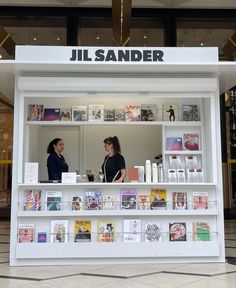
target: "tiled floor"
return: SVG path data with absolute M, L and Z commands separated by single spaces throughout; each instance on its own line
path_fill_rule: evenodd
M 9 222 L 5 221 L 0 222 L 0 288 L 81 288 L 94 288 L 98 287 L 105 288 L 143 288 L 148 287 L 175 288 L 200 288 L 236 288 L 236 266 L 228 263 L 202 264 L 159 264 L 137 265 L 104 265 L 70 266 L 51 266 L 47 267 L 43 266 L 35 267 L 9 267 Z M 236 257 L 236 220 L 227 220 L 225 224 L 226 256 L 231 257 Z

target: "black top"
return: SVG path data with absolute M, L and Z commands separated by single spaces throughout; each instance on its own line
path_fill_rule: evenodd
M 68 172 L 68 166 L 63 156 L 61 154 L 59 158 L 58 154 L 55 151 L 48 156 L 47 162 L 48 172 L 48 176 L 49 180 L 61 180 L 61 173 L 64 172 Z
M 120 171 L 121 169 L 125 169 L 125 161 L 123 156 L 119 153 L 117 153 L 111 157 L 110 158 L 108 154 L 105 158 L 102 166 L 102 170 L 105 176 L 104 177 L 104 182 L 111 182 L 116 180 L 120 178 L 121 177 L 121 173 Z M 104 167 L 105 165 L 105 169 Z

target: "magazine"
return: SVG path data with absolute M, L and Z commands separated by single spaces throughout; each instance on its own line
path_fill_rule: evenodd
M 34 224 L 19 224 L 18 237 L 18 242 L 21 243 L 29 243 L 34 242 Z
M 58 108 L 44 108 L 43 117 L 43 121 L 56 121 L 60 120 L 60 109 Z
M 43 118 L 43 113 L 44 105 L 30 104 L 29 103 L 28 108 L 27 121 L 41 121 Z
M 187 236 L 186 223 L 180 222 L 178 223 L 169 223 L 169 240 L 172 241 L 185 241 L 187 240 Z
M 157 121 L 157 105 L 155 104 L 142 104 L 141 107 L 141 121 Z
M 103 210 L 115 210 L 116 208 L 116 196 L 114 195 L 103 195 Z
M 151 189 L 150 202 L 151 202 L 150 206 L 151 210 L 164 209 L 166 209 L 167 205 L 166 200 L 166 189 L 153 189 L 155 188 Z
M 163 121 L 178 121 L 178 111 L 179 113 L 178 109 L 178 105 L 176 104 L 163 104 Z
M 150 210 L 150 195 L 143 194 L 139 194 L 138 197 L 138 209 L 141 210 Z
M 104 121 L 115 121 L 115 109 L 105 109 L 104 112 Z
M 152 242 L 161 241 L 161 227 L 159 223 L 145 223 L 145 242 Z
M 68 240 L 68 220 L 51 220 L 51 233 L 50 242 L 53 243 L 66 243 Z
M 172 199 L 173 209 L 176 210 L 186 210 L 188 209 L 187 196 L 187 192 L 173 192 L 172 195 Z
M 74 242 L 91 242 L 91 221 L 87 220 L 76 220 L 74 224 Z
M 167 137 L 166 140 L 166 150 L 177 151 L 182 150 L 182 138 L 180 137 Z
M 103 121 L 104 119 L 104 105 L 89 105 L 89 109 L 88 112 L 89 110 L 88 119 L 90 121 Z
M 81 196 L 72 196 L 72 210 L 82 210 L 83 208 L 83 197 Z
M 197 105 L 189 105 L 185 104 L 183 105 L 182 106 L 182 114 L 183 118 L 182 116 L 183 121 L 199 121 L 200 119 L 200 115 L 199 111 L 200 112 Z
M 45 232 L 38 232 L 38 243 L 46 243 L 47 241 L 47 233 Z
M 110 221 L 108 222 L 98 222 L 98 242 L 114 242 L 115 240 L 115 234 L 114 229 L 115 231 L 115 226 L 114 222 L 110 222 Z
M 85 192 L 85 209 L 88 210 L 101 210 L 102 208 L 102 193 L 97 191 L 89 191 Z
M 124 242 L 140 242 L 141 240 L 141 220 L 139 219 L 131 219 L 127 220 L 125 219 L 123 223 Z
M 87 110 L 87 106 L 73 106 L 72 109 L 72 117 L 73 121 L 87 121 L 88 119 Z
M 23 210 L 26 211 L 40 211 L 41 209 L 41 191 L 39 190 L 25 190 L 24 193 L 24 203 Z
M 199 210 L 200 209 L 208 209 L 208 192 L 193 192 L 193 209 Z
M 46 197 L 45 210 L 48 211 L 58 211 L 62 210 L 62 192 L 52 191 L 47 191 L 46 193 Z
M 137 209 L 137 191 L 135 190 L 121 190 L 120 193 L 120 195 L 121 209 Z
M 195 222 L 197 223 L 193 223 L 193 241 L 210 241 L 210 228 L 208 223 L 202 222 Z
M 199 150 L 199 134 L 195 133 L 185 133 L 183 136 L 183 144 L 184 150 L 189 150 L 194 151 Z
M 125 117 L 126 121 L 140 121 L 141 111 L 141 106 L 137 104 L 133 105 L 129 104 L 131 105 L 126 105 L 125 108 Z
M 61 108 L 60 111 L 60 121 L 71 121 L 71 108 Z
M 115 109 L 115 121 L 125 121 L 125 114 L 124 109 Z

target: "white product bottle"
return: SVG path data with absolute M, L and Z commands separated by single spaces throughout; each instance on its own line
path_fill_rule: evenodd
M 151 161 L 150 160 L 146 160 L 146 183 L 151 183 Z
M 158 172 L 157 163 L 152 163 L 152 182 L 154 183 L 158 183 Z
M 164 178 L 163 165 L 161 162 L 158 166 L 158 178 L 160 183 L 163 183 L 164 182 Z

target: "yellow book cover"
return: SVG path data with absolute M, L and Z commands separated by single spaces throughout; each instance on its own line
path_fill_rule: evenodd
M 150 200 L 150 206 L 151 210 L 164 209 L 166 209 L 166 189 L 153 189 L 155 188 L 151 189 Z
M 114 232 L 115 228 L 114 222 L 110 222 L 106 221 L 108 222 L 98 222 L 98 242 L 114 242 L 115 236 Z
M 87 220 L 76 220 L 74 226 L 74 242 L 91 242 L 91 221 Z

